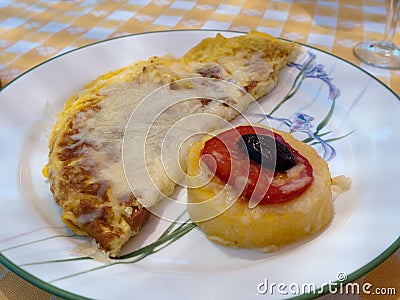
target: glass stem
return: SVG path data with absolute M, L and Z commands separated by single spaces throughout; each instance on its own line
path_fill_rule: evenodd
M 389 8 L 385 30 L 383 37 L 382 42 L 387 43 L 392 43 L 393 41 L 399 16 L 400 4 L 400 0 L 390 0 Z

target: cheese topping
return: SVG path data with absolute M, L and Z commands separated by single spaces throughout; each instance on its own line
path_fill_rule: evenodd
M 104 100 L 99 103 L 99 110 L 95 112 L 91 110 L 77 112 L 72 128 L 79 131 L 70 137 L 75 143 L 64 147 L 70 150 L 82 145 L 90 145 L 81 148 L 82 161 L 95 161 L 97 165 L 92 174 L 94 182 L 100 179 L 107 181 L 115 194 L 113 198 L 119 199 L 130 192 L 129 186 L 126 182 L 125 175 L 136 198 L 146 207 L 152 206 L 161 198 L 172 193 L 176 183 L 183 178 L 187 163 L 186 152 L 192 141 L 201 137 L 198 133 L 203 134 L 220 128 L 225 125 L 225 120 L 230 120 L 246 109 L 248 104 L 255 99 L 236 86 L 225 81 L 199 77 L 198 70 L 205 70 L 210 67 L 210 63 L 194 63 L 185 66 L 174 64 L 172 69 L 168 69 L 163 65 L 141 75 L 138 80 L 129 82 L 117 82 L 99 90 L 96 95 Z M 165 78 L 175 78 L 178 73 L 193 79 L 178 81 L 174 84 L 165 84 Z M 232 81 L 243 80 L 244 72 L 232 77 Z M 251 67 L 251 63 L 260 64 L 258 60 L 251 59 L 247 68 Z M 264 64 L 263 70 L 268 74 L 270 67 Z M 219 66 L 221 72 L 226 73 L 225 67 Z M 212 100 L 205 105 L 201 99 Z M 165 139 L 169 132 L 169 139 Z

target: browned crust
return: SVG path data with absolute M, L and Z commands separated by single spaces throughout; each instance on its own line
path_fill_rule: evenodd
M 75 142 L 72 137 L 79 131 L 73 123 L 79 111 L 77 111 L 66 124 L 64 131 L 60 130 L 55 140 L 50 146 L 49 161 L 49 170 L 50 188 L 56 202 L 63 209 L 63 221 L 78 234 L 88 235 L 98 243 L 99 247 L 114 256 L 119 254 L 113 251 L 115 241 L 121 239 L 127 240 L 126 233 L 118 226 L 112 226 L 120 222 L 120 214 L 130 227 L 131 232 L 128 237 L 139 232 L 140 228 L 148 221 L 150 213 L 140 205 L 132 194 L 116 201 L 110 201 L 111 193 L 111 185 L 105 180 L 94 180 L 92 170 L 96 168 L 96 162 L 87 157 L 83 157 L 79 152 L 85 147 L 93 147 L 88 143 L 83 143 L 75 147 L 71 147 Z M 98 105 L 88 106 L 85 110 L 100 111 Z M 120 212 L 116 212 L 111 202 L 120 204 Z M 130 216 L 122 212 L 128 208 L 133 212 Z M 72 222 L 71 217 L 81 222 Z M 54 170 L 58 170 L 57 174 Z

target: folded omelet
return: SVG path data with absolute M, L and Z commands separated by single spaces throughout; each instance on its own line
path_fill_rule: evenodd
M 298 47 L 293 43 L 279 40 L 263 33 L 252 32 L 241 36 L 226 38 L 219 34 L 215 37 L 205 39 L 180 58 L 170 56 L 152 57 L 146 61 L 140 61 L 98 77 L 66 102 L 64 109 L 58 116 L 49 140 L 49 160 L 44 172 L 50 181 L 50 188 L 56 202 L 62 209 L 62 220 L 77 234 L 89 236 L 112 257 L 118 256 L 123 245 L 133 236 L 137 234 L 150 216 L 149 210 L 173 192 L 186 170 L 188 148 L 193 140 L 204 134 L 218 129 L 244 111 L 251 102 L 264 96 L 274 88 L 278 79 L 278 72 L 298 54 Z

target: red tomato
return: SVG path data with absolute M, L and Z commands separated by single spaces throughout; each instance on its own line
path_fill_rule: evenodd
M 313 178 L 313 170 L 311 165 L 307 159 L 289 145 L 280 135 L 265 128 L 249 126 L 241 126 L 221 133 L 207 141 L 201 153 L 202 159 L 210 170 L 215 170 L 215 176 L 216 176 L 240 192 L 242 197 L 249 199 L 261 199 L 259 204 L 268 204 L 285 203 L 302 194 L 312 182 Z M 239 142 L 241 136 L 247 134 L 269 135 L 286 146 L 292 152 L 298 164 L 285 172 L 276 172 L 260 165 L 250 159 L 246 151 L 240 146 Z

